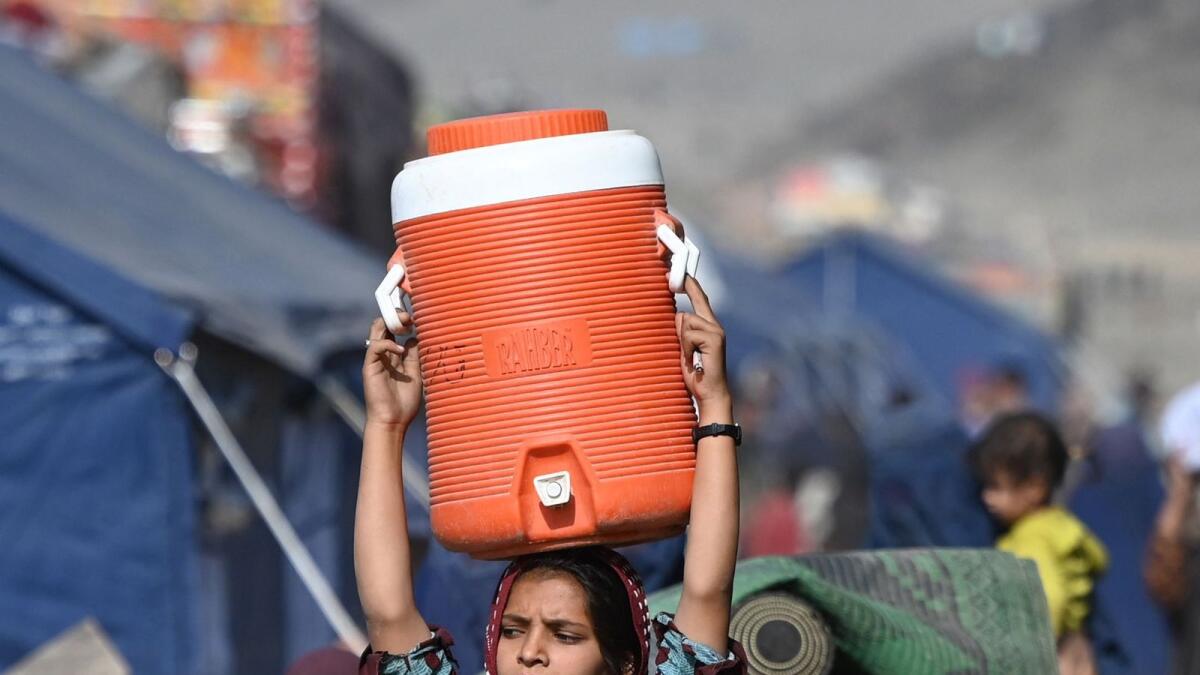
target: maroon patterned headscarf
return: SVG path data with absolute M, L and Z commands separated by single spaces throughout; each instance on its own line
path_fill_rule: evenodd
M 594 557 L 614 571 L 626 589 L 634 627 L 640 636 L 641 658 L 633 673 L 641 674 L 648 672 L 651 627 L 645 589 L 637 573 L 624 557 L 610 549 L 597 547 L 579 550 L 579 555 Z M 513 585 L 520 575 L 532 566 L 529 558 L 517 558 L 506 569 L 500 579 L 493 603 L 485 640 L 485 667 L 488 675 L 498 674 L 497 654 L 501 628 L 501 619 L 507 604 Z

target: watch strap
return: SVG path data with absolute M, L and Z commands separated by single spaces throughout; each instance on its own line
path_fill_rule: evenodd
M 734 441 L 735 446 L 739 446 L 741 442 L 741 427 L 737 424 L 723 424 L 716 423 L 703 426 L 699 426 L 693 429 L 693 440 L 696 444 L 703 438 L 715 436 L 730 436 Z

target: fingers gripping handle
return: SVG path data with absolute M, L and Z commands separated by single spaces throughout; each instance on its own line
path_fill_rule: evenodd
M 411 292 L 408 281 L 402 253 L 398 248 L 389 263 L 389 268 L 387 274 L 375 291 L 375 298 L 382 317 L 389 331 L 394 334 L 404 333 L 405 329 L 398 314 L 403 308 L 403 295 Z
M 394 334 L 402 333 L 403 329 L 398 312 L 402 307 L 402 301 L 400 285 L 405 276 L 405 270 L 403 264 L 395 264 L 390 267 L 388 272 L 375 292 L 375 299 L 388 330 Z
M 679 293 L 684 291 L 684 284 L 686 276 L 696 277 L 701 250 L 687 237 L 680 222 L 662 209 L 655 209 L 657 227 L 656 232 L 660 243 L 660 255 L 671 252 L 671 265 L 668 274 L 668 285 L 672 292 Z M 698 372 L 703 372 L 704 368 L 701 351 L 694 351 L 692 361 L 692 368 Z

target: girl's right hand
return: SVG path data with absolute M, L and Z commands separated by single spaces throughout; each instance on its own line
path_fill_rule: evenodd
M 418 357 L 418 340 L 412 336 L 401 345 L 389 334 L 382 319 L 378 318 L 372 324 L 362 372 L 366 405 L 367 422 L 396 426 L 407 427 L 416 416 L 420 404 L 422 388 Z M 402 312 L 398 315 L 406 329 L 410 327 L 412 322 L 409 314 Z

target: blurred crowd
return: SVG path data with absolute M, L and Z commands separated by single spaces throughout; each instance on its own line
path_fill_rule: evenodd
M 1130 373 L 1117 410 L 1099 411 L 1081 386 L 1066 391 L 1060 409 L 1040 412 L 1031 403 L 1025 375 L 1018 365 L 1002 362 L 963 373 L 954 441 L 929 443 L 915 463 L 902 467 L 875 460 L 875 451 L 846 453 L 847 435 L 854 437 L 853 429 L 833 421 L 823 432 L 764 442 L 767 404 L 761 391 L 738 397 L 750 447 L 743 451 L 748 483 L 741 555 L 787 555 L 870 546 L 976 546 L 992 544 L 1038 562 L 1060 642 L 1060 667 L 1063 673 L 1138 672 L 1199 672 L 1194 637 L 1200 621 L 1195 585 L 1200 523 L 1196 507 L 1200 439 L 1200 387 L 1172 394 L 1160 393 L 1146 372 Z M 892 509 L 924 511 L 915 527 L 892 511 L 863 520 L 850 509 L 836 507 L 842 492 L 859 489 Z M 859 457 L 866 467 L 856 468 L 800 459 L 828 456 L 823 448 L 832 438 L 842 441 L 832 455 Z M 780 467 L 780 454 L 763 449 L 770 443 L 790 443 L 792 459 Z M 976 512 L 978 528 L 944 527 L 948 521 L 962 521 L 968 512 Z M 921 492 L 931 472 L 940 475 L 938 492 Z M 946 495 L 946 482 L 958 480 L 964 488 Z M 853 482 L 864 479 L 869 487 L 857 489 Z

